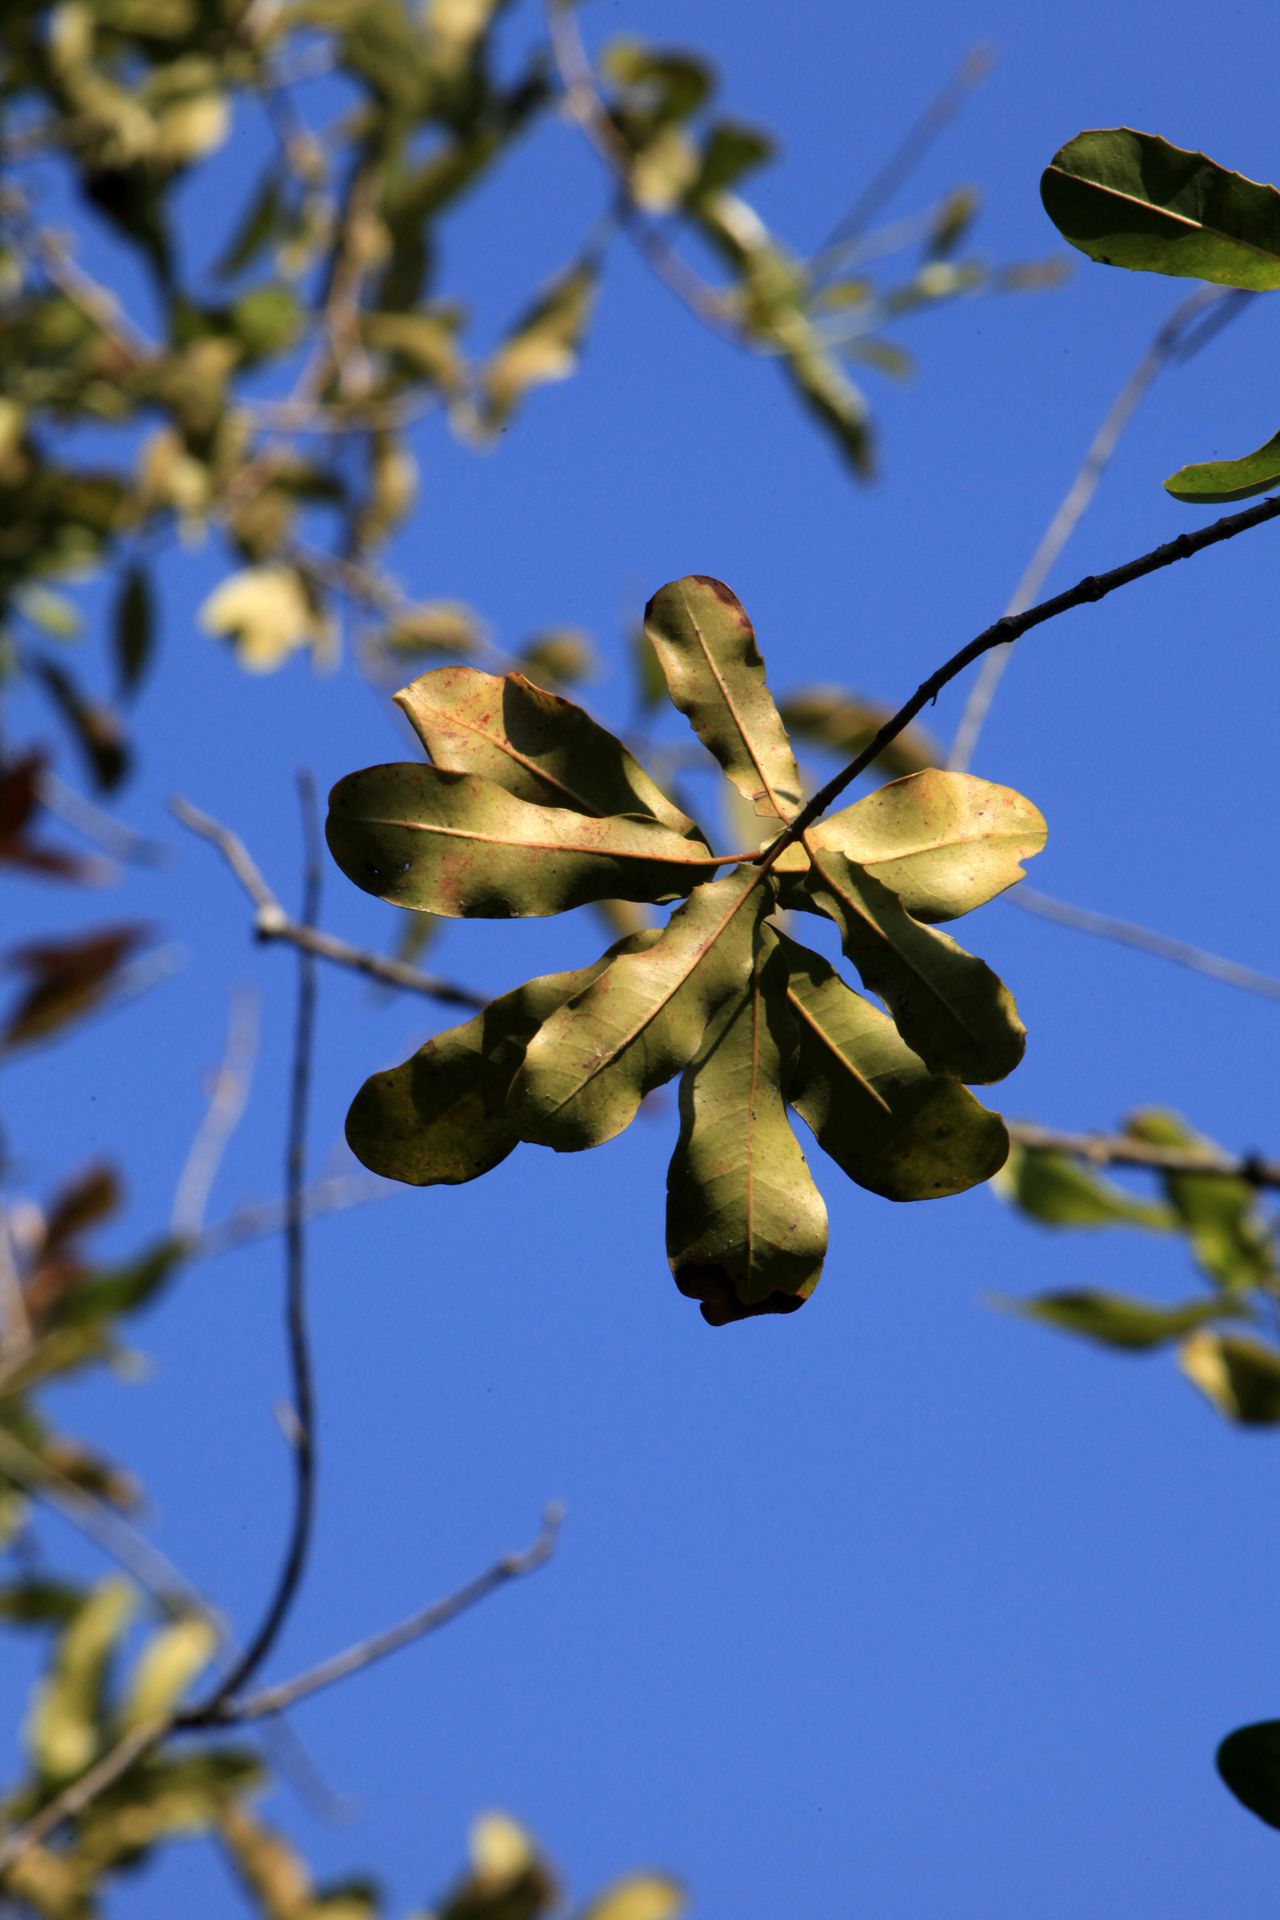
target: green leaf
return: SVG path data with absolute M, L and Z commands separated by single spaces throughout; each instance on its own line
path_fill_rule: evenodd
M 1187 1233 L 1196 1262 L 1220 1286 L 1245 1290 L 1272 1284 L 1280 1275 L 1276 1249 L 1258 1203 L 1257 1189 L 1247 1180 L 1225 1175 L 1164 1172 L 1160 1179 L 1169 1201 Z M 1129 1117 L 1125 1131 L 1132 1137 L 1153 1145 L 1193 1150 L 1214 1148 L 1214 1144 L 1192 1130 L 1176 1113 L 1149 1108 Z
M 153 613 L 148 573 L 142 566 L 135 564 L 125 570 L 116 602 L 114 620 L 114 649 L 118 693 L 124 697 L 136 693 L 150 662 L 153 644 Z
M 1155 1231 L 1173 1231 L 1177 1222 L 1171 1207 L 1138 1200 L 1117 1184 L 1105 1179 L 1067 1155 L 1025 1149 L 1013 1143 L 1006 1167 L 996 1183 L 999 1192 L 1024 1212 L 1046 1226 L 1081 1228 L 1131 1225 Z
M 168 1712 L 182 1697 L 191 1682 L 208 1663 L 217 1648 L 219 1636 L 211 1619 L 193 1615 L 161 1629 L 149 1639 L 125 1688 L 117 1719 L 117 1730 L 121 1735 Z
M 133 1862 L 153 1846 L 168 1838 L 210 1832 L 244 1795 L 261 1785 L 264 1768 L 256 1755 L 244 1749 L 222 1747 L 178 1755 L 156 1754 L 129 1770 L 114 1788 L 92 1803 L 78 1825 L 75 1858 L 97 1878 L 108 1868 Z
M 596 298 L 598 274 L 595 264 L 586 261 L 556 277 L 522 316 L 481 372 L 479 421 L 483 431 L 493 433 L 509 419 L 531 388 L 570 377 L 576 365 Z
M 525 917 L 552 914 L 598 899 L 659 900 L 683 895 L 718 864 L 694 843 L 651 817 L 635 815 L 599 818 L 526 802 L 480 776 L 409 763 L 372 768 L 346 777 L 332 790 L 326 836 L 335 860 L 349 878 L 365 890 L 391 902 L 452 917 Z
M 0 1589 L 0 1621 L 9 1626 L 66 1627 L 84 1602 L 84 1589 L 65 1582 L 29 1577 Z
M 1280 1829 L 1280 1720 L 1249 1724 L 1235 1730 L 1220 1743 L 1216 1756 L 1217 1770 L 1228 1789 L 1246 1809 L 1269 1826 Z
M 578 628 L 548 628 L 533 635 L 521 648 L 518 657 L 521 664 L 537 682 L 554 686 L 579 684 L 594 677 L 596 669 L 595 652 L 589 635 Z
M 1280 1423 L 1280 1356 L 1271 1348 L 1247 1336 L 1199 1331 L 1188 1336 L 1179 1351 L 1179 1364 L 1183 1372 L 1224 1416 L 1245 1425 L 1270 1425 Z
M 463 602 L 440 600 L 421 603 L 402 613 L 382 637 L 381 644 L 393 653 L 466 655 L 476 652 L 484 641 L 484 628 L 478 616 Z
M 648 603 L 644 625 L 663 668 L 671 698 L 736 787 L 751 801 L 758 816 L 784 821 L 792 817 L 800 805 L 802 786 L 792 750 L 766 682 L 764 665 L 750 621 L 736 596 L 721 581 L 705 576 L 690 576 L 665 585 Z
M 1162 483 L 1173 497 L 1189 504 L 1214 504 L 1236 501 L 1271 490 L 1280 482 L 1280 432 L 1253 452 L 1233 460 L 1212 461 L 1184 466 Z
M 576 703 L 539 687 L 518 673 L 499 678 L 468 667 L 445 667 L 422 676 L 395 696 L 435 765 L 446 771 L 480 775 L 518 798 L 545 807 L 566 808 L 588 816 L 647 814 L 680 835 L 702 839 L 695 825 L 662 792 L 623 745 Z
M 1010 1296 L 994 1296 L 992 1303 L 1002 1309 L 1094 1340 L 1102 1344 L 1131 1351 L 1145 1351 L 1179 1339 L 1213 1319 L 1223 1317 L 1223 1303 L 1216 1299 L 1198 1300 L 1173 1307 L 1152 1306 L 1140 1300 L 1104 1292 L 1081 1290 L 1049 1293 L 1027 1299 Z
M 1256 291 L 1280 287 L 1280 192 L 1222 168 L 1202 154 L 1181 149 L 1158 137 L 1124 128 L 1082 132 L 1057 153 L 1041 180 L 1041 196 L 1050 218 L 1069 242 L 1102 264 L 1203 280 Z
M 806 836 L 807 845 L 836 850 L 893 890 L 911 915 L 926 922 L 948 921 L 984 904 L 1023 877 L 1022 861 L 1037 854 L 1045 844 L 1048 829 L 1040 812 L 1018 792 L 964 774 L 931 769 L 893 782 L 818 823 Z
M 814 848 L 807 892 L 808 903 L 827 913 L 839 927 L 845 954 L 857 967 L 867 987 L 885 1002 L 903 1039 L 932 1072 L 967 1082 L 986 1083 L 1005 1077 L 1019 1063 L 1025 1047 L 1025 1031 L 1010 993 L 984 963 L 964 951 L 947 936 L 909 916 L 895 893 L 840 854 Z
M 756 1314 L 793 1311 L 806 1301 L 819 1280 L 827 1245 L 827 1212 L 787 1118 L 782 1086 L 799 1039 L 786 999 L 787 970 L 776 937 L 766 923 L 759 928 L 747 980 L 708 1021 L 697 1054 L 682 1077 L 680 1092 L 681 1133 L 668 1172 L 667 1245 L 673 1276 L 682 1294 L 702 1302 L 702 1316 L 714 1326 Z
M 758 128 L 734 121 L 721 121 L 711 128 L 701 156 L 698 172 L 688 191 L 688 200 L 695 201 L 733 187 L 748 172 L 771 159 L 775 151 L 775 142 Z
M 757 868 L 743 867 L 719 881 L 698 887 L 647 951 L 619 955 L 587 989 L 553 1014 L 530 1042 L 510 1098 L 522 1138 L 565 1151 L 580 1151 L 612 1138 L 630 1124 L 643 1098 L 689 1063 L 697 1051 L 709 1017 L 749 979 L 759 923 L 773 904 L 773 891 Z
M 245 207 L 241 220 L 212 269 L 214 277 L 222 281 L 233 279 L 249 266 L 267 244 L 282 230 L 284 209 L 281 178 L 277 165 L 271 164 L 262 175 L 257 191 Z
M 606 1888 L 588 1907 L 581 1920 L 677 1920 L 687 1910 L 685 1894 L 679 1883 L 666 1875 L 640 1874 L 629 1875 Z
M 954 1194 L 986 1181 L 1001 1168 L 1009 1148 L 1004 1124 L 953 1078 L 932 1074 L 903 1041 L 891 1019 L 849 988 L 824 958 L 784 936 L 779 940 L 789 968 L 788 997 L 799 1035 L 799 1046 L 786 1094 L 825 1150 L 853 1181 L 891 1200 L 912 1201 Z
M 73 1778 L 93 1761 L 103 1742 L 104 1694 L 109 1663 L 136 1604 L 135 1588 L 123 1578 L 109 1578 L 95 1588 L 56 1643 L 51 1670 L 37 1687 L 26 1731 L 27 1744 L 36 1767 L 46 1780 L 61 1781 Z
M 658 937 L 654 931 L 619 942 L 592 966 L 537 978 L 498 998 L 472 1020 L 435 1036 L 403 1065 L 370 1077 L 355 1098 L 346 1121 L 346 1138 L 358 1158 L 375 1173 L 413 1185 L 454 1184 L 468 1181 L 493 1168 L 515 1148 L 520 1137 L 506 1100 L 529 1041 L 551 1014 L 587 986 L 621 951 L 637 951 Z

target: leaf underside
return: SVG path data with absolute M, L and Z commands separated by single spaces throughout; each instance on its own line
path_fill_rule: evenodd
M 1016 1066 L 1026 1038 L 1011 997 L 989 969 L 929 923 L 960 916 L 1015 883 L 1046 837 L 1043 818 L 1022 796 L 966 775 L 920 769 L 819 823 L 769 869 L 749 849 L 725 860 L 619 740 L 573 703 L 517 675 L 450 666 L 423 675 L 396 697 L 432 761 L 372 768 L 337 783 L 326 832 L 337 863 L 363 890 L 430 915 L 508 917 L 550 914 L 585 904 L 659 902 L 676 903 L 665 926 L 627 934 L 590 966 L 529 980 L 363 1085 L 348 1114 L 347 1140 L 374 1172 L 414 1185 L 460 1184 L 493 1169 L 522 1141 L 569 1153 L 600 1145 L 624 1131 L 649 1093 L 680 1074 L 680 1132 L 668 1173 L 667 1238 L 672 1276 L 712 1324 L 796 1310 L 814 1291 L 826 1257 L 827 1215 L 787 1109 L 797 1113 L 828 1156 L 858 1185 L 898 1202 L 952 1195 L 992 1178 L 1009 1154 L 1006 1127 L 963 1084 L 996 1080 Z M 726 775 L 730 829 L 765 848 L 804 801 L 799 773 L 746 612 L 723 583 L 698 575 L 663 587 L 648 606 L 646 630 L 669 693 Z M 778 909 L 800 908 L 836 921 L 846 954 L 887 1012 L 854 991 L 831 965 L 772 924 Z

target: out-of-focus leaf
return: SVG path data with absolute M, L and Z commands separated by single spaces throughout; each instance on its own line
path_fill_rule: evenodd
M 1006 1167 L 996 1183 L 998 1191 L 1029 1216 L 1046 1225 L 1079 1228 L 1131 1225 L 1154 1231 L 1172 1232 L 1177 1222 L 1170 1206 L 1139 1200 L 1122 1187 L 1067 1156 L 1056 1153 L 1026 1150 L 1014 1143 Z
M 578 684 L 591 678 L 596 668 L 595 654 L 589 635 L 576 628 L 547 629 L 533 636 L 519 652 L 520 664 L 537 683 L 555 686 Z
M 218 1645 L 218 1632 L 208 1617 L 190 1616 L 158 1630 L 147 1643 L 126 1686 L 117 1717 L 118 1732 L 125 1733 L 171 1710 L 182 1697 L 193 1679 L 207 1665 Z
M 960 773 L 932 769 L 893 782 L 817 823 L 806 836 L 807 845 L 837 850 L 894 891 L 912 916 L 929 923 L 952 919 L 984 904 L 1024 876 L 1021 862 L 1041 851 L 1048 831 L 1041 813 L 1021 793 Z
M 34 943 L 9 951 L 2 963 L 26 976 L 28 984 L 0 1029 L 0 1054 L 50 1036 L 67 1024 L 93 1010 L 117 982 L 125 962 L 148 937 L 148 929 L 136 924 L 104 928 L 66 941 Z
M 1173 1307 L 1153 1306 L 1140 1300 L 1099 1291 L 1071 1290 L 1024 1298 L 999 1295 L 991 1303 L 1011 1312 L 1096 1341 L 1105 1345 L 1132 1351 L 1145 1351 L 1181 1339 L 1209 1321 L 1223 1317 L 1223 1303 L 1216 1299 L 1201 1299 Z
M 645 1873 L 627 1876 L 613 1883 L 592 1901 L 583 1916 L 583 1920 L 679 1920 L 687 1905 L 684 1891 L 678 1882 L 668 1876 Z
M 425 381 L 447 393 L 456 392 L 462 384 L 463 364 L 458 345 L 458 316 L 453 313 L 420 308 L 410 312 L 376 312 L 362 314 L 360 325 L 365 345 L 373 351 L 389 353 L 397 357 L 412 376 Z
M 0 864 L 16 866 L 29 873 L 86 882 L 95 877 L 97 870 L 92 862 L 31 839 L 28 832 L 40 813 L 40 785 L 45 763 L 41 754 L 31 753 L 0 767 Z
M 243 1806 L 230 1801 L 219 1809 L 216 1822 L 218 1835 L 247 1893 L 265 1920 L 310 1920 L 315 1911 L 312 1902 L 313 1881 L 305 1863 L 280 1835 L 261 1822 Z
M 708 1020 L 698 1051 L 682 1078 L 680 1092 L 681 1131 L 668 1173 L 666 1250 L 679 1291 L 699 1302 L 707 1323 L 720 1326 L 755 1314 L 793 1311 L 806 1301 L 820 1278 L 827 1245 L 827 1211 L 787 1117 L 782 1088 L 797 1046 L 796 1026 L 788 1006 L 786 967 L 770 928 L 761 925 L 746 982 Z
M 931 225 L 925 249 L 928 259 L 945 259 L 952 255 L 968 236 L 980 210 L 981 200 L 976 190 L 970 187 L 961 187 L 947 194 L 941 204 Z
M 555 277 L 520 319 L 481 371 L 479 422 L 483 432 L 492 433 L 504 426 L 532 387 L 567 378 L 575 369 L 595 301 L 599 275 L 594 263 L 584 262 Z
M 56 1782 L 72 1778 L 92 1762 L 104 1741 L 104 1696 L 109 1663 L 136 1604 L 135 1590 L 127 1580 L 112 1577 L 98 1585 L 84 1602 L 55 1645 L 51 1669 L 37 1688 L 26 1730 L 26 1742 L 34 1764 L 45 1779 Z
M 64 1184 L 58 1191 L 49 1207 L 46 1220 L 43 1252 L 56 1248 L 113 1215 L 121 1203 L 121 1186 L 115 1170 L 109 1163 L 93 1162 Z
M 558 1902 L 558 1888 L 529 1834 L 507 1815 L 492 1813 L 478 1817 L 472 1824 L 470 1838 L 471 1869 L 465 1879 L 451 1891 L 439 1913 L 438 1920 L 542 1920 Z
M 131 758 L 119 719 L 111 708 L 86 696 L 70 673 L 57 663 L 44 659 L 33 661 L 32 666 L 70 727 L 95 785 L 99 791 L 111 791 L 120 784 L 128 772 Z
M 224 1747 L 173 1756 L 156 1754 L 129 1771 L 115 1787 L 94 1802 L 80 1820 L 75 1855 L 95 1879 L 109 1868 L 129 1864 L 159 1842 L 172 1837 L 211 1832 L 229 1809 L 261 1783 L 263 1770 L 259 1757 L 247 1750 Z
M 227 312 L 227 326 L 240 350 L 242 364 L 250 364 L 284 354 L 297 342 L 306 324 L 305 313 L 292 289 L 282 284 L 266 284 L 249 290 L 233 301 Z
M 534 805 L 568 808 L 585 815 L 648 814 L 679 834 L 701 838 L 690 819 L 664 795 L 622 744 L 578 704 L 538 687 L 518 673 L 499 678 L 464 666 L 430 671 L 395 696 L 436 766 L 447 771 L 477 774 Z
M 1249 1724 L 1235 1730 L 1220 1743 L 1216 1757 L 1217 1770 L 1225 1785 L 1244 1807 L 1267 1825 L 1280 1830 L 1280 1720 Z
M 1170 1203 L 1188 1235 L 1195 1259 L 1208 1276 L 1223 1287 L 1245 1290 L 1273 1282 L 1280 1273 L 1276 1247 L 1260 1209 L 1256 1190 L 1249 1181 L 1231 1176 L 1165 1172 L 1160 1179 Z M 1129 1117 L 1125 1132 L 1147 1144 L 1192 1150 L 1213 1148 L 1213 1143 L 1193 1131 L 1176 1113 L 1149 1108 Z
M 1213 1333 L 1201 1330 L 1190 1334 L 1179 1350 L 1179 1364 L 1183 1372 L 1224 1416 L 1245 1425 L 1270 1425 L 1280 1423 L 1280 1355 L 1263 1343 L 1242 1335 Z
M 153 644 L 153 612 L 148 572 L 141 565 L 133 564 L 124 571 L 115 605 L 113 638 L 118 691 L 122 697 L 136 693 L 150 662 Z
M 82 1280 L 61 1310 L 60 1320 L 68 1325 L 85 1325 L 129 1315 L 151 1301 L 171 1277 L 185 1258 L 187 1249 L 180 1239 L 164 1239 L 134 1260 L 115 1266 L 94 1270 Z
M 1048 215 L 1069 242 L 1101 264 L 1194 278 L 1246 289 L 1264 290 L 1280 286 L 1280 192 L 1225 170 L 1201 153 L 1181 149 L 1156 136 L 1122 127 L 1083 132 L 1058 151 L 1042 178 L 1041 195 Z
M 711 128 L 701 155 L 698 170 L 687 192 L 687 198 L 692 202 L 735 186 L 744 175 L 773 157 L 776 145 L 766 133 L 749 125 L 732 121 L 720 121 Z
M 235 278 L 253 262 L 265 247 L 277 237 L 283 227 L 283 198 L 281 175 L 274 163 L 265 170 L 256 193 L 246 204 L 242 218 L 212 270 L 217 279 L 225 281 Z
M 1184 466 L 1163 482 L 1166 490 L 1177 499 L 1193 505 L 1232 502 L 1271 490 L 1280 482 L 1280 432 L 1255 451 L 1237 459 L 1213 461 Z
M 823 1148 L 852 1180 L 884 1197 L 901 1202 L 959 1193 L 990 1178 L 1002 1166 L 1008 1150 L 1008 1137 L 1001 1118 L 985 1109 L 956 1079 L 931 1074 L 905 1043 L 891 1020 L 848 987 L 825 959 L 782 935 L 779 940 L 789 968 L 788 997 L 800 1041 L 785 1091 Z
M 819 686 L 801 689 L 779 700 L 781 719 L 791 735 L 839 756 L 843 760 L 850 760 L 868 744 L 893 712 L 839 686 Z M 946 758 L 946 750 L 922 728 L 912 725 L 901 733 L 879 754 L 876 765 L 895 775 L 907 775 L 940 765 Z
M 332 790 L 327 828 L 329 848 L 341 869 L 361 888 L 397 905 L 415 907 L 450 917 L 527 917 L 555 913 L 599 899 L 659 900 L 683 896 L 717 865 L 698 845 L 654 818 L 637 816 L 593 817 L 527 802 L 481 776 L 408 763 L 374 768 L 347 776 Z
M 655 126 L 689 118 L 706 102 L 714 86 L 714 74 L 709 64 L 697 56 L 680 50 L 658 49 L 633 36 L 617 36 L 601 52 L 599 67 L 604 78 L 640 97 L 630 104 L 636 117 Z
M 670 696 L 732 781 L 763 817 L 784 822 L 793 816 L 801 802 L 801 783 L 791 746 L 766 683 L 764 665 L 751 624 L 739 600 L 723 582 L 707 576 L 689 576 L 664 586 L 648 603 L 645 627 L 664 671 Z
M 646 951 L 621 954 L 581 993 L 549 1017 L 530 1042 L 509 1098 L 522 1138 L 565 1151 L 579 1151 L 612 1138 L 630 1124 L 643 1098 L 689 1063 L 699 1046 L 707 1021 L 725 999 L 741 991 L 749 976 L 760 922 L 773 903 L 772 891 L 757 868 L 738 868 L 723 880 L 699 886 Z
M 474 611 L 461 602 L 445 600 L 420 604 L 399 617 L 394 625 L 382 636 L 381 644 L 392 653 L 468 655 L 478 650 L 484 639 L 484 626 Z
M 252 672 L 269 672 L 280 666 L 291 654 L 313 642 L 316 636 L 315 614 L 303 583 L 294 569 L 279 564 L 246 569 L 232 575 L 204 602 L 199 617 L 201 628 L 214 636 L 227 638 L 233 646 L 239 663 Z
M 27 1578 L 15 1584 L 0 1588 L 0 1620 L 9 1626 L 66 1627 L 82 1606 L 85 1598 L 84 1590 L 68 1583 L 43 1579 Z
M 846 955 L 857 967 L 867 987 L 886 1002 L 903 1039 L 932 1072 L 981 1085 L 1004 1077 L 1018 1064 L 1025 1047 L 1025 1031 L 1009 991 L 985 964 L 963 950 L 947 936 L 909 916 L 895 893 L 840 854 L 815 848 L 808 899 L 837 923 Z
M 535 979 L 495 1000 L 473 1020 L 435 1036 L 402 1066 L 371 1076 L 357 1095 L 346 1120 L 346 1139 L 359 1159 L 375 1173 L 414 1185 L 451 1184 L 471 1180 L 496 1165 L 514 1149 L 520 1137 L 506 1100 L 528 1043 L 549 1015 L 589 984 L 621 950 L 634 951 L 658 938 L 654 932 L 618 944 L 592 966 Z

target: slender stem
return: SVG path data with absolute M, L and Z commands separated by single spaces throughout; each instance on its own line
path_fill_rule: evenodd
M 302 1700 L 353 1675 L 444 1626 L 506 1584 L 535 1572 L 552 1556 L 563 1514 L 558 1506 L 547 1508 L 538 1538 L 524 1551 L 507 1555 L 448 1596 L 419 1611 L 385 1631 L 361 1641 L 287 1681 L 236 1701 L 227 1702 L 223 1715 L 237 1725 L 278 1714 Z M 181 1725 L 206 1725 L 211 1716 L 196 1711 L 180 1720 Z
M 1187 533 L 1103 574 L 1086 576 L 1070 588 L 1020 614 L 1002 616 L 933 672 L 851 761 L 818 790 L 757 860 L 766 870 L 825 813 L 832 804 L 947 684 L 991 649 L 1010 644 L 1031 629 L 1084 604 L 1096 602 L 1120 588 L 1280 516 L 1280 496 L 1271 496 L 1236 514 L 1225 516 L 1194 533 Z
M 1010 1122 L 1007 1127 L 1012 1140 L 1026 1151 L 1061 1154 L 1099 1165 L 1127 1166 L 1171 1173 L 1186 1173 L 1242 1180 L 1260 1188 L 1280 1188 L 1280 1162 L 1254 1154 L 1231 1156 L 1211 1147 L 1176 1147 L 1151 1144 L 1128 1136 L 1061 1131 L 1030 1123 Z
M 204 1116 L 194 1138 L 176 1188 L 170 1223 L 171 1232 L 178 1238 L 189 1239 L 200 1235 L 210 1194 L 229 1143 L 247 1105 L 257 1055 L 260 1019 L 260 998 L 252 989 L 240 987 L 232 996 L 224 1055 L 214 1076 Z
M 0 1877 L 7 1873 L 18 1860 L 45 1841 L 64 1821 L 73 1818 L 117 1783 L 129 1770 L 162 1743 L 172 1729 L 172 1720 L 166 1716 L 143 1723 L 135 1728 L 50 1801 L 22 1827 L 10 1831 L 0 1842 Z
M 303 1207 L 308 1104 L 313 1059 L 316 991 L 314 955 L 300 948 L 298 998 L 285 1170 L 288 1209 L 285 1227 L 286 1259 L 286 1323 L 294 1401 L 295 1500 L 291 1533 L 276 1589 L 257 1632 L 200 1710 L 214 1719 L 270 1654 L 293 1606 L 305 1570 L 315 1512 L 315 1413 L 313 1376 L 306 1319 L 305 1214 Z M 303 925 L 312 925 L 317 914 L 321 887 L 321 838 L 313 785 L 308 774 L 298 776 L 306 844 Z
M 1059 925 L 1129 947 L 1273 1001 L 1280 1001 L 1280 978 L 1123 919 L 1076 907 L 1034 890 L 1019 886 L 1005 896 L 1010 904 Z

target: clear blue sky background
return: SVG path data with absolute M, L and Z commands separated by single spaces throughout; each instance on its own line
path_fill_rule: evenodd
M 1195 1287 L 1177 1246 L 1132 1236 L 1047 1236 L 987 1194 L 894 1209 L 818 1166 L 832 1216 L 827 1274 L 805 1312 L 712 1332 L 670 1284 L 663 1251 L 664 1170 L 675 1128 L 671 1096 L 604 1150 L 577 1160 L 527 1148 L 473 1187 L 404 1194 L 316 1228 L 311 1243 L 323 1490 L 308 1587 L 271 1670 L 280 1677 L 399 1616 L 530 1537 L 549 1497 L 569 1502 L 554 1565 L 418 1649 L 298 1711 L 295 1728 L 351 1819 L 328 1828 L 285 1793 L 270 1808 L 325 1872 L 373 1868 L 402 1913 L 452 1876 L 471 1814 L 498 1805 L 531 1824 L 581 1894 L 634 1863 L 679 1871 L 706 1920 L 876 1913 L 901 1920 L 1262 1913 L 1274 1899 L 1280 1840 L 1236 1807 L 1211 1771 L 1215 1742 L 1237 1722 L 1278 1714 L 1276 1441 L 1224 1426 L 1163 1360 L 1123 1360 L 990 1311 L 985 1295 L 1088 1284 L 1183 1298 Z M 856 488 L 774 373 L 704 333 L 630 253 L 616 251 L 581 375 L 539 395 L 488 458 L 423 425 L 423 497 L 394 561 L 410 592 L 471 600 L 509 645 L 552 623 L 590 628 L 607 667 L 590 698 L 615 725 L 628 718 L 623 619 L 662 581 L 691 570 L 725 577 L 753 615 L 776 686 L 837 679 L 895 701 L 1001 608 L 1112 396 L 1184 287 L 1081 265 L 1056 293 L 967 304 L 901 329 L 921 364 L 911 387 L 875 383 L 884 477 Z M 841 5 L 603 0 L 582 16 L 592 42 L 617 30 L 697 43 L 721 62 L 726 107 L 777 130 L 783 155 L 756 188 L 763 212 L 800 250 L 817 242 L 968 46 L 992 41 L 1000 64 L 902 196 L 904 213 L 964 180 L 983 190 L 982 249 L 1001 262 L 1055 250 L 1036 184 L 1054 149 L 1082 127 L 1129 122 L 1267 179 L 1277 174 L 1270 6 L 929 4 L 870 13 Z M 346 667 L 335 682 L 299 665 L 252 685 L 194 623 L 223 561 L 214 547 L 171 554 L 161 573 L 166 648 L 141 710 L 145 755 L 123 812 L 174 847 L 172 867 L 129 877 L 102 909 L 156 920 L 187 949 L 187 967 L 145 1000 L 9 1070 L 8 1123 L 34 1189 L 90 1155 L 120 1154 L 133 1194 L 121 1252 L 165 1220 L 238 981 L 258 981 L 267 1018 L 252 1107 L 223 1166 L 212 1212 L 279 1191 L 294 964 L 249 942 L 246 903 L 210 850 L 176 831 L 163 804 L 178 789 L 240 830 L 286 899 L 298 893 L 297 766 L 332 780 L 407 749 L 404 726 Z M 1265 530 L 1046 628 L 1019 651 L 982 741 L 976 771 L 1028 792 L 1051 824 L 1034 884 L 1266 967 L 1274 951 L 1275 531 Z M 141 1328 L 150 1377 L 60 1395 L 65 1421 L 144 1469 L 164 1549 L 245 1628 L 273 1583 L 288 1508 L 288 1461 L 270 1409 L 285 1395 L 279 1246 L 269 1242 L 189 1273 Z M 1110 1126 L 1135 1104 L 1168 1103 L 1234 1148 L 1277 1148 L 1274 1006 L 994 906 L 958 930 L 1012 985 L 1031 1033 L 1026 1063 L 993 1104 L 1064 1127 Z M 1123 561 L 1199 521 L 1158 486 L 1183 461 L 1244 452 L 1273 432 L 1274 309 L 1259 300 L 1201 359 L 1163 380 L 1135 423 L 1055 583 Z M 604 193 L 596 161 L 569 126 L 547 124 L 451 228 L 445 278 L 493 331 L 529 285 L 567 260 Z M 342 1119 L 357 1085 L 448 1020 L 325 973 L 314 1111 L 315 1170 L 343 1164 Z M 493 991 L 598 951 L 597 928 L 578 916 L 526 925 L 459 925 L 432 954 L 441 969 Z M 215 1858 L 188 1847 L 115 1899 L 122 1916 L 232 1915 L 239 1901 Z M 329 874 L 324 922 L 359 943 L 386 944 L 391 912 Z M 13 885 L 17 926 L 78 921 L 82 899 Z M 261 151 L 248 108 L 216 171 L 230 189 Z M 221 241 L 213 196 L 191 204 L 190 245 Z M 10 1724 L 27 1675 L 0 1675 Z M 955 692 L 933 718 L 945 738 L 961 707 Z

